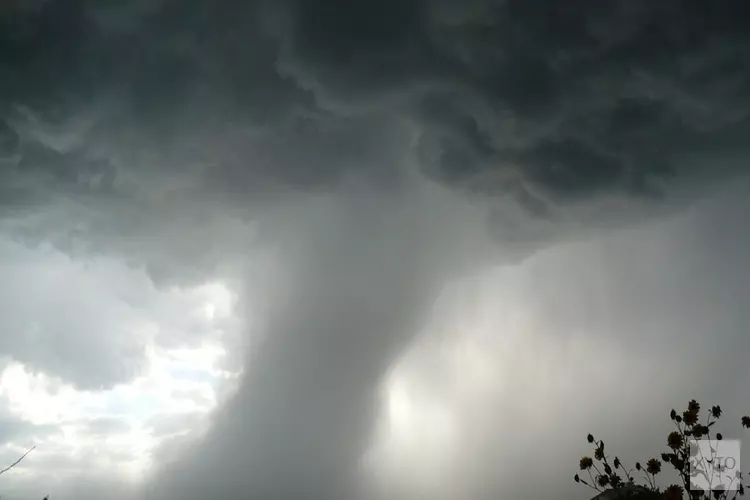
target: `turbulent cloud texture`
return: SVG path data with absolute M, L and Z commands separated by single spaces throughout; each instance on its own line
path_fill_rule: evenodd
M 138 494 L 161 498 L 273 498 L 342 499 L 393 494 L 452 499 L 515 495 L 531 487 L 553 497 L 559 476 L 531 482 L 529 442 L 561 440 L 558 458 L 576 464 L 567 439 L 555 432 L 561 424 L 578 433 L 589 414 L 566 403 L 601 405 L 622 425 L 653 413 L 634 404 L 661 403 L 665 394 L 688 394 L 672 372 L 652 400 L 648 390 L 626 389 L 620 400 L 603 381 L 586 401 L 576 391 L 591 356 L 612 358 L 593 362 L 613 384 L 636 362 L 635 384 L 651 384 L 661 358 L 674 370 L 681 356 L 716 367 L 738 350 L 747 320 L 735 315 L 747 293 L 737 273 L 748 245 L 737 214 L 746 213 L 746 139 L 750 134 L 749 38 L 747 2 L 487 0 L 336 0 L 160 1 L 17 0 L 0 6 L 0 227 L 16 262 L 4 272 L 14 284 L 0 295 L 15 321 L 0 350 L 29 369 L 51 374 L 81 389 L 112 388 L 137 379 L 148 359 L 141 336 L 131 335 L 156 292 L 118 284 L 132 271 L 165 293 L 222 281 L 238 294 L 245 335 L 216 335 L 164 306 L 151 316 L 165 322 L 154 339 L 171 348 L 206 337 L 221 339 L 243 370 L 238 391 L 213 414 L 210 428 L 197 439 L 162 449 L 152 475 Z M 482 356 L 457 358 L 462 370 L 420 371 L 421 363 L 441 365 L 439 354 L 421 346 L 453 320 L 491 313 L 462 310 L 440 317 L 446 285 L 487 275 L 496 284 L 476 292 L 483 300 L 516 304 L 520 322 L 495 317 L 492 344 L 513 345 L 536 360 L 479 347 Z M 413 390 L 454 409 L 439 418 L 443 447 L 391 469 L 379 465 L 409 454 L 402 442 L 390 456 L 380 431 L 381 392 L 402 362 L 409 379 L 433 381 Z M 117 277 L 99 268 L 82 278 L 60 273 L 55 289 L 34 272 L 20 246 L 82 263 L 104 258 L 120 264 Z M 471 369 L 502 364 L 486 374 L 495 389 L 513 380 L 498 396 L 452 394 L 447 388 Z M 712 367 L 694 373 L 702 394 L 710 394 Z M 91 433 L 113 433 L 118 421 L 91 420 Z M 131 291 L 116 307 L 102 298 L 108 288 Z M 479 335 L 476 327 L 446 334 L 446 344 Z M 402 423 L 412 418 L 401 395 L 393 403 Z M 700 343 L 709 329 L 731 349 Z M 559 412 L 557 422 L 535 418 L 536 412 Z M 408 471 L 432 466 L 423 483 Z M 169 417 L 153 424 L 167 436 Z M 482 421 L 515 410 L 513 418 Z

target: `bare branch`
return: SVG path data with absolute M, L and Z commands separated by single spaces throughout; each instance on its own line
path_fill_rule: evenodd
M 0 475 L 1 475 L 14 467 L 18 464 L 32 451 L 37 447 L 35 446 L 34 446 L 27 451 L 17 460 L 12 464 L 4 469 L 0 470 Z

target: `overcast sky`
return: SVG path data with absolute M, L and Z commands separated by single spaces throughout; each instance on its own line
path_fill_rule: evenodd
M 743 0 L 713 2 L 685 0 L 226 0 L 13 0 L 0 3 L 0 464 L 10 464 L 32 445 L 35 451 L 0 480 L 3 498 L 202 500 L 206 499 L 369 500 L 587 499 L 592 493 L 571 480 L 592 431 L 630 464 L 663 452 L 671 407 L 682 408 L 690 398 L 724 406 L 724 436 L 741 438 L 739 418 L 750 411 L 745 353 L 750 352 L 750 237 L 746 218 L 750 211 L 750 6 Z

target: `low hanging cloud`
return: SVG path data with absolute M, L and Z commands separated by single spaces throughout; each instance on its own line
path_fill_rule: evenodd
M 451 417 L 459 428 L 474 430 L 442 454 L 472 459 L 430 478 L 429 496 L 451 498 L 519 494 L 524 483 L 512 479 L 532 458 L 518 440 L 552 438 L 554 425 L 532 418 L 537 405 L 583 403 L 572 382 L 554 371 L 576 372 L 588 341 L 597 349 L 614 349 L 613 361 L 601 367 L 611 379 L 644 352 L 669 356 L 669 342 L 700 344 L 700 331 L 713 327 L 734 347 L 742 322 L 696 328 L 698 304 L 715 320 L 723 308 L 731 316 L 744 292 L 730 263 L 746 242 L 734 237 L 744 205 L 741 187 L 718 209 L 715 201 L 729 185 L 742 186 L 749 121 L 747 6 L 742 2 L 555 2 L 547 0 L 253 1 L 215 4 L 190 0 L 112 2 L 51 0 L 13 3 L 0 9 L 0 212 L 5 235 L 33 249 L 46 244 L 79 261 L 102 255 L 144 272 L 158 288 L 193 287 L 214 279 L 233 283 L 248 332 L 233 348 L 247 351 L 237 394 L 216 412 L 207 433 L 157 470 L 139 494 L 162 498 L 230 497 L 341 499 L 379 493 L 361 474 L 379 424 L 380 392 L 394 366 L 412 357 L 446 284 L 503 265 L 514 288 L 528 294 L 526 307 L 540 317 L 518 341 L 541 356 L 542 374 L 497 399 L 453 399 L 442 384 L 421 391 L 461 408 L 476 402 L 478 415 L 497 415 L 494 405 L 520 406 L 510 429 L 478 423 L 476 415 Z M 110 340 L 128 343 L 128 335 L 81 336 L 74 320 L 64 326 L 63 346 L 102 344 L 86 365 L 63 361 L 28 343 L 3 348 L 25 363 L 62 376 L 83 387 L 122 383 L 137 376 L 139 356 L 126 362 Z M 592 399 L 624 412 L 647 389 Z M 718 271 L 697 275 L 717 292 L 689 292 L 696 278 L 684 260 Z M 513 460 L 510 450 L 523 456 L 495 482 L 495 464 Z M 568 358 L 559 361 L 531 340 L 558 345 Z M 420 487 L 405 474 L 399 494 L 418 495 Z M 636 381 L 646 384 L 655 364 L 643 361 Z M 495 364 L 503 355 L 487 348 L 484 363 Z M 558 475 L 538 488 L 553 495 Z M 686 394 L 671 377 L 663 390 Z M 660 293 L 648 300 L 637 292 L 645 287 Z M 712 351 L 714 364 L 734 351 Z M 440 357 L 427 349 L 416 364 Z M 566 381 L 545 393 L 555 376 Z M 565 420 L 587 416 L 562 410 Z M 647 334 L 660 341 L 649 351 Z M 647 318 L 665 323 L 649 329 Z M 467 357 L 463 367 L 483 363 Z M 656 263 L 665 267 L 634 273 Z M 451 487 L 434 488 L 448 477 Z M 689 341 L 677 334 L 690 329 Z

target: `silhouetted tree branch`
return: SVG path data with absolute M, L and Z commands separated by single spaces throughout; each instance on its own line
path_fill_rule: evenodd
M 9 466 L 1 470 L 0 471 L 0 475 L 8 471 L 17 465 L 32 451 L 37 447 L 35 446 L 34 446 L 27 451 L 17 460 Z

